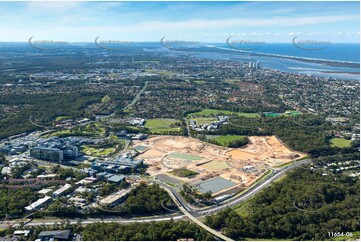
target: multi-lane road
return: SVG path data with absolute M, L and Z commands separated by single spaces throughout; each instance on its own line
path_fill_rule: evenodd
M 204 224 L 199 219 L 206 215 L 208 215 L 237 205 L 248 200 L 263 189 L 282 177 L 286 172 L 305 164 L 313 162 L 309 159 L 295 162 L 290 165 L 281 168 L 273 169 L 271 173 L 257 183 L 252 186 L 245 191 L 219 204 L 203 208 L 195 208 L 190 206 L 179 193 L 175 188 L 157 179 L 150 179 L 151 181 L 156 183 L 163 187 L 169 194 L 184 216 L 177 213 L 169 214 L 165 216 L 158 216 L 143 218 L 129 219 L 116 217 L 100 219 L 102 218 L 91 218 L 83 220 L 74 219 L 70 220 L 70 224 L 75 224 L 80 223 L 84 225 L 93 223 L 102 222 L 108 223 L 113 222 L 117 223 L 148 222 L 152 222 L 168 220 L 178 220 L 187 217 L 214 235 L 224 240 L 231 240 L 231 239 L 210 228 Z M 53 219 L 51 220 L 36 220 L 26 223 L 26 226 L 51 225 L 61 222 L 61 219 Z M 20 226 L 20 221 L 9 221 L 14 228 Z M 5 220 L 4 222 L 0 224 L 0 227 L 6 228 L 7 224 Z
M 271 173 L 266 177 L 257 183 L 252 186 L 242 193 L 237 195 L 218 204 L 204 208 L 195 208 L 190 206 L 178 192 L 175 188 L 169 185 L 158 180 L 152 180 L 161 186 L 166 188 L 170 190 L 181 204 L 192 216 L 196 217 L 200 217 L 223 210 L 229 207 L 235 206 L 249 199 L 259 192 L 264 188 L 268 186 L 285 174 L 285 172 L 289 171 L 301 165 L 307 164 L 311 162 L 310 158 L 305 160 L 298 161 L 287 166 L 281 168 L 273 169 Z

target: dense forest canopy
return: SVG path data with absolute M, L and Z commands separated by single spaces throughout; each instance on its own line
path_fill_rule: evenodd
M 239 240 L 250 238 L 306 240 L 326 240 L 330 239 L 329 232 L 354 232 L 359 230 L 359 216 L 360 212 L 359 205 L 360 201 L 359 186 L 359 180 L 354 178 L 342 175 L 323 176 L 319 171 L 313 171 L 306 169 L 300 168 L 288 174 L 284 179 L 265 189 L 246 204 L 241 205 L 238 209 L 228 209 L 206 218 L 206 223 L 210 226 L 221 231 L 228 236 L 234 239 Z
M 99 223 L 86 226 L 82 232 L 83 238 L 85 240 L 97 240 L 120 241 L 128 241 L 132 240 L 141 241 L 175 241 L 178 239 L 188 239 L 190 238 L 196 240 L 214 240 L 213 236 L 195 224 L 190 222 L 182 221 L 177 222 L 171 221 L 162 221 L 164 222 L 146 223 L 137 223 L 125 225 L 112 223 L 114 224 Z

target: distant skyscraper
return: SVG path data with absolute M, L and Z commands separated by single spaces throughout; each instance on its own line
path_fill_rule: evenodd
M 258 61 L 254 62 L 250 62 L 248 63 L 248 67 L 251 69 L 260 69 L 260 62 Z

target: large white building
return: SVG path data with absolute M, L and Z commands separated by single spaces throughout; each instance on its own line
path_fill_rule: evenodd
M 50 202 L 52 198 L 48 196 L 43 197 L 45 198 L 41 198 L 36 201 L 28 206 L 26 207 L 25 208 L 26 211 L 31 212 L 40 208 L 44 206 L 49 203 L 50 203 Z
M 64 186 L 53 192 L 53 195 L 52 193 L 53 198 L 56 198 L 60 196 L 65 192 L 71 188 L 72 186 L 69 184 L 65 184 Z

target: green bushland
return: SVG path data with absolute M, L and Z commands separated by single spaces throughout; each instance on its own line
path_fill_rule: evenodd
M 357 231 L 360 225 L 359 216 L 359 204 L 360 200 L 359 193 L 359 179 L 352 179 L 346 175 L 338 174 L 326 176 L 322 176 L 322 171 L 315 171 L 299 168 L 289 173 L 285 178 L 269 187 L 266 188 L 245 204 L 239 206 L 236 210 L 228 209 L 211 216 L 206 217 L 206 224 L 222 232 L 233 239 L 242 240 L 246 238 L 259 239 L 315 240 L 327 240 L 331 239 L 327 233 L 331 231 Z M 296 209 L 295 203 L 304 210 Z M 308 212 L 303 210 L 313 211 Z
M 196 176 L 196 175 L 200 173 L 198 173 L 185 168 L 178 168 L 180 169 L 175 169 L 172 171 L 170 173 L 176 176 L 183 177 L 191 178 Z
M 124 203 L 116 206 L 112 209 L 115 211 L 119 211 L 121 213 L 133 216 L 134 215 L 149 215 L 167 213 L 168 211 L 163 208 L 162 204 L 170 203 L 171 199 L 166 191 L 156 184 L 148 185 L 142 183 L 130 191 Z
M 106 129 L 99 124 L 97 123 L 91 123 L 84 126 L 77 126 L 70 129 L 63 130 L 59 131 L 57 131 L 44 135 L 45 138 L 50 137 L 57 136 L 61 137 L 76 136 L 102 136 L 106 133 Z
M 212 194 L 211 191 L 209 191 L 205 193 L 200 193 L 197 188 L 192 187 L 188 184 L 183 184 L 182 190 L 179 192 L 185 200 L 186 201 L 191 204 L 193 204 L 197 201 L 207 202 L 212 198 Z
M 249 140 L 248 137 L 239 135 L 223 135 L 225 136 L 220 136 L 206 140 L 209 142 L 222 146 L 234 148 L 237 148 L 242 146 L 248 144 Z
M 2 105 L 9 106 L 14 106 L 18 107 L 16 112 L 3 116 L 0 111 L 0 139 L 13 135 L 36 130 L 42 130 L 44 129 L 29 122 L 29 116 L 34 123 L 44 126 L 52 126 L 57 117 L 67 116 L 67 118 L 87 118 L 92 119 L 94 115 L 101 114 L 106 115 L 112 113 L 117 107 L 117 111 L 122 108 L 134 98 L 134 95 L 126 93 L 111 95 L 107 92 L 99 90 L 89 90 L 81 88 L 84 83 L 82 80 L 78 82 L 70 84 L 69 82 L 63 84 L 65 85 L 76 86 L 75 90 L 70 92 L 64 92 L 58 93 L 53 85 L 46 93 L 18 93 L 20 94 L 11 93 L 2 95 L 1 100 Z M 101 103 L 101 99 L 107 94 L 112 100 L 108 103 Z M 121 81 L 125 86 L 133 85 L 134 81 Z M 57 66 L 60 64 L 57 60 Z M 71 62 L 66 64 L 72 65 Z
M 302 115 L 302 124 L 303 124 L 312 128 L 308 128 L 301 126 L 293 121 L 293 117 L 288 117 L 284 116 L 278 117 L 271 117 L 251 118 L 231 116 L 228 125 L 222 125 L 218 131 L 208 131 L 196 132 L 192 131 L 192 135 L 198 137 L 198 136 L 203 140 L 201 136 L 205 134 L 204 139 L 205 140 L 206 135 L 244 135 L 248 136 L 257 135 L 276 135 L 287 146 L 291 149 L 307 153 L 312 157 L 315 157 L 335 154 L 339 152 L 347 153 L 357 148 L 357 142 L 351 142 L 351 147 L 346 147 L 342 148 L 336 147 L 331 147 L 329 141 L 330 137 L 327 135 L 328 131 L 334 129 L 331 124 L 325 121 L 324 116 Z
M 122 224 L 114 223 L 97 223 L 85 226 L 81 233 L 85 241 L 91 241 L 103 240 L 113 241 L 175 241 L 184 238 L 190 238 L 199 241 L 214 240 L 214 236 L 209 233 L 192 222 L 184 221 L 174 222 L 176 221 L 161 221 L 163 222 L 141 223 Z
M 22 217 L 25 213 L 26 212 L 24 208 L 30 204 L 32 202 L 36 201 L 39 197 L 37 193 L 33 191 L 29 188 L 16 189 L 12 189 L 1 187 L 0 188 L 0 219 L 4 219 L 7 213 L 10 217 L 11 218 Z

